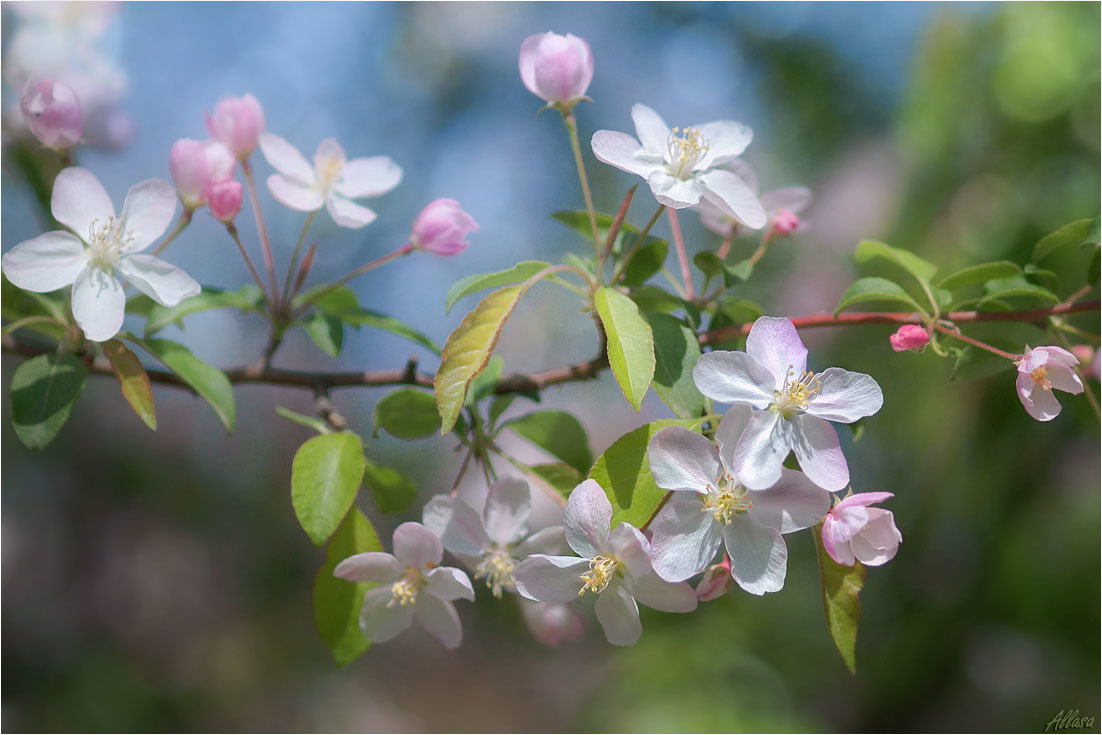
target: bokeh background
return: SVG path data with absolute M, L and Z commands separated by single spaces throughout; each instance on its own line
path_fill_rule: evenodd
M 254 385 L 237 389 L 239 423 L 230 437 L 207 406 L 180 391 L 156 391 L 159 427 L 149 433 L 121 399 L 114 379 L 94 377 L 55 444 L 33 456 L 15 440 L 4 391 L 2 523 L 3 726 L 6 730 L 659 731 L 1038 731 L 1063 709 L 1099 720 L 1099 432 L 1086 402 L 1067 397 L 1059 420 L 1039 425 L 1017 403 L 1011 370 L 977 382 L 949 382 L 949 361 L 888 350 L 888 326 L 807 332 L 814 366 L 839 365 L 873 374 L 885 389 L 885 406 L 855 445 L 846 439 L 856 491 L 887 490 L 905 540 L 894 562 L 870 572 L 864 593 L 856 678 L 845 670 L 822 620 L 812 539 L 792 536 L 785 590 L 762 599 L 735 593 L 684 617 L 644 610 L 644 636 L 632 649 L 613 649 L 590 617 L 584 637 L 551 650 L 532 640 L 512 599 L 460 605 L 467 640 L 453 653 L 415 630 L 337 671 L 312 626 L 310 584 L 323 558 L 297 526 L 288 501 L 291 457 L 308 432 L 273 415 L 276 403 L 309 413 L 310 395 Z M 168 149 L 178 137 L 204 138 L 203 115 L 222 94 L 254 93 L 265 107 L 269 128 L 309 153 L 323 137 L 336 136 L 351 155 L 390 155 L 406 172 L 400 188 L 371 204 L 381 217 L 362 232 L 339 230 L 323 214 L 312 232 L 322 245 L 312 278 L 334 277 L 401 244 L 417 211 L 434 197 L 456 196 L 482 225 L 467 253 L 455 258 L 410 257 L 352 283 L 363 304 L 409 321 L 442 343 L 472 302 L 443 315 L 443 293 L 456 278 L 533 258 L 555 260 L 587 246 L 547 213 L 582 206 L 565 134 L 520 83 L 515 58 L 524 36 L 551 29 L 588 38 L 597 62 L 590 103 L 578 108 L 583 141 L 599 128 L 630 131 L 630 105 L 644 101 L 676 125 L 735 118 L 755 129 L 748 154 L 765 189 L 804 183 L 816 191 L 812 232 L 774 246 L 745 293 L 775 315 L 830 310 L 855 275 L 850 253 L 860 238 L 878 238 L 919 253 L 946 269 L 1003 257 L 1025 263 L 1041 235 L 1099 211 L 1099 7 L 1095 4 L 882 4 L 136 3 L 119 6 L 98 46 L 124 76 L 113 131 L 120 149 L 77 152 L 119 204 L 131 183 L 168 174 Z M 597 347 L 591 324 L 565 293 L 543 285 L 521 303 L 499 345 L 508 370 L 544 369 L 591 356 Z M 421 501 L 449 487 L 459 464 L 450 438 L 408 443 L 371 435 L 371 410 L 384 389 L 334 393 L 336 406 L 369 442 L 368 456 L 401 469 L 418 483 Z M 608 377 L 550 391 L 543 403 L 577 412 L 597 453 L 634 426 L 670 414 L 652 394 L 637 416 Z M 338 361 L 325 359 L 301 333 L 291 334 L 276 364 L 313 369 L 398 367 L 413 353 L 432 371 L 433 355 L 385 332 L 350 332 Z M 165 333 L 222 367 L 253 361 L 265 342 L 261 319 L 211 311 Z M 249 277 L 222 229 L 203 212 L 166 255 L 206 285 L 236 288 Z M 3 250 L 41 232 L 33 194 L 12 167 L 4 165 Z M 280 263 L 285 263 L 303 219 L 261 194 Z M 596 162 L 585 150 L 599 208 L 613 211 L 633 179 Z M 383 537 L 418 511 L 382 516 L 365 491 L 359 502 Z M 689 249 L 715 248 L 717 240 L 685 215 Z M 4 3 L 4 49 L 27 19 Z M 630 216 L 640 226 L 654 207 L 644 189 Z M 256 238 L 246 209 L 239 224 L 256 256 Z M 512 447 L 526 460 L 540 455 L 519 441 Z M 1076 322 L 1097 333 L 1097 313 Z M 5 109 L 18 99 L 7 78 Z

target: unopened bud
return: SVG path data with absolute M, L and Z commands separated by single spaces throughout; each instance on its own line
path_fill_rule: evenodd
M 908 324 L 900 327 L 897 332 L 889 337 L 889 341 L 893 350 L 899 352 L 910 350 L 921 351 L 930 342 L 930 337 L 926 330 L 920 326 L 912 324 Z
M 698 600 L 702 602 L 713 600 L 726 594 L 732 589 L 733 578 L 731 573 L 730 558 L 725 555 L 723 562 L 710 566 L 705 572 L 701 580 L 696 587 L 696 595 Z
M 550 32 L 529 36 L 522 44 L 519 59 L 520 74 L 525 85 L 531 92 L 547 102 L 568 110 L 580 99 L 584 97 L 594 73 L 594 64 L 591 49 L 586 41 L 571 34 L 563 36 Z
M 225 224 L 232 223 L 241 208 L 243 197 L 243 186 L 234 179 L 224 179 L 212 183 L 208 186 L 206 194 L 211 213 L 214 217 Z
M 452 199 L 438 199 L 426 206 L 414 221 L 409 244 L 414 248 L 444 256 L 454 255 L 462 252 L 469 246 L 469 242 L 464 239 L 469 232 L 478 231 L 478 226 L 472 217 L 461 209 L 459 203 Z
M 227 96 L 220 99 L 216 104 L 213 112 L 207 116 L 207 126 L 211 136 L 225 144 L 238 159 L 245 159 L 257 147 L 259 135 L 265 131 L 265 115 L 257 99 L 251 93 L 239 98 Z
M 800 218 L 794 213 L 785 209 L 781 209 L 773 217 L 771 228 L 773 233 L 778 236 L 786 236 L 790 235 L 798 230 L 800 225 Z
M 23 90 L 20 100 L 20 107 L 25 123 L 33 135 L 46 146 L 58 150 L 63 150 L 73 146 L 82 138 L 83 127 L 79 102 L 73 91 L 68 87 L 51 79 L 44 79 L 39 81 L 28 81 Z

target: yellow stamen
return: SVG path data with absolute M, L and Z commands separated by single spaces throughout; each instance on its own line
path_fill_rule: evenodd
M 504 589 L 515 584 L 514 573 L 516 562 L 505 550 L 497 549 L 487 554 L 480 562 L 476 569 L 476 579 L 485 579 L 487 587 L 491 589 L 493 596 L 500 598 Z
M 671 175 L 681 179 L 685 179 L 691 176 L 693 168 L 705 155 L 709 149 L 709 144 L 696 127 L 679 128 L 674 126 L 667 141 L 667 149 L 668 171 Z
M 599 554 L 590 560 L 590 571 L 582 574 L 581 578 L 583 585 L 579 592 L 579 596 L 583 595 L 587 590 L 598 594 L 605 589 L 622 563 L 610 555 Z
M 1044 390 L 1051 390 L 1052 386 L 1051 382 L 1047 377 L 1047 367 L 1043 365 L 1031 371 L 1030 376 L 1035 384 Z

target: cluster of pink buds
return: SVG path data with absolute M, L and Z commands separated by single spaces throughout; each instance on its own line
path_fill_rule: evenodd
M 43 79 L 38 81 L 28 81 L 21 94 L 20 107 L 25 123 L 33 135 L 47 147 L 57 150 L 65 150 L 79 143 L 83 133 L 83 126 L 79 101 L 71 88 L 52 79 Z

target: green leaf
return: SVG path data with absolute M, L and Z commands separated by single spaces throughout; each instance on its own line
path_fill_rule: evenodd
M 1021 273 L 1022 269 L 1015 263 L 1008 261 L 996 261 L 966 267 L 951 274 L 942 279 L 937 285 L 937 287 L 951 290 L 960 287 L 982 283 L 992 279 L 1009 278 Z
M 732 324 L 751 324 L 764 314 L 763 308 L 755 302 L 744 299 L 728 296 L 721 297 L 719 304 L 720 310 Z
M 583 481 L 585 475 L 569 465 L 561 463 L 549 463 L 529 466 L 525 468 L 535 477 L 537 482 L 541 482 L 564 497 L 567 498 L 574 488 Z
M 592 244 L 593 237 L 592 228 L 587 210 L 568 210 L 551 213 L 550 217 L 564 224 L 584 239 Z M 599 242 L 603 245 L 607 238 L 608 232 L 615 219 L 614 215 L 596 211 L 596 218 Z M 623 227 L 634 229 L 624 221 Z
M 632 286 L 642 284 L 659 271 L 666 260 L 669 244 L 666 240 L 655 238 L 648 236 L 644 242 L 628 257 L 621 280 L 624 285 Z M 631 241 L 634 242 L 634 234 Z
M 487 296 L 469 313 L 465 316 L 461 323 L 449 336 L 442 354 L 440 366 L 435 377 L 435 394 L 437 406 L 441 417 L 441 434 L 445 434 L 451 430 L 464 405 L 467 390 L 470 383 L 485 367 L 505 323 L 528 286 L 529 281 L 492 292 Z
M 333 576 L 333 570 L 344 559 L 359 553 L 383 551 L 383 547 L 374 529 L 361 511 L 353 505 L 326 547 L 326 559 L 315 578 L 312 591 L 315 625 L 322 640 L 331 651 L 338 667 L 344 667 L 366 651 L 370 644 L 360 631 L 359 620 L 365 593 L 377 585 L 363 582 L 354 583 Z
M 924 309 L 899 285 L 887 279 L 876 277 L 866 277 L 858 280 L 844 293 L 835 311 L 835 315 L 855 304 L 870 302 L 890 302 L 905 305 L 909 310 L 921 313 L 926 313 Z
M 1059 278 L 1056 273 L 1050 270 L 1043 269 L 1031 263 L 1025 265 L 1024 272 L 1027 278 L 1031 282 L 1035 282 L 1050 290 L 1055 291 L 1059 286 Z
M 958 381 L 985 378 L 1003 372 L 1009 371 L 1014 366 L 1007 360 L 986 350 L 966 346 L 962 348 L 954 348 L 956 356 L 949 380 Z
M 722 276 L 725 287 L 731 287 L 749 279 L 753 271 L 753 264 L 748 260 L 743 260 L 732 266 L 721 260 L 715 252 L 707 251 L 700 251 L 694 257 L 694 264 L 706 275 L 713 277 Z
M 860 266 L 876 259 L 882 259 L 893 263 L 907 271 L 922 283 L 929 284 L 937 270 L 937 266 L 908 251 L 892 247 L 880 242 L 868 240 L 860 242 L 855 253 L 855 259 Z
M 1057 250 L 1069 246 L 1078 246 L 1097 236 L 1093 231 L 1095 227 L 1095 220 L 1089 218 L 1076 221 L 1068 224 L 1041 239 L 1035 246 L 1032 259 L 1034 263 L 1040 262 Z
M 387 394 L 377 403 L 374 410 L 373 419 L 376 429 L 381 428 L 396 438 L 408 440 L 424 438 L 432 435 L 439 429 L 440 421 L 433 394 L 413 388 L 403 388 Z
M 592 464 L 592 456 L 586 431 L 578 419 L 571 414 L 560 410 L 542 410 L 511 419 L 503 424 L 502 428 L 508 428 L 581 473 L 587 472 Z
M 188 348 L 178 343 L 162 339 L 139 339 L 126 333 L 119 334 L 140 346 L 172 370 L 181 380 L 210 404 L 228 431 L 232 431 L 235 421 L 235 406 L 232 385 L 224 372 L 196 358 Z
M 314 311 L 303 320 L 302 324 L 306 332 L 317 347 L 330 357 L 334 358 L 338 356 L 343 345 L 344 325 L 342 321 L 336 317 L 321 311 Z
M 310 416 L 302 414 L 282 406 L 275 406 L 275 412 L 280 416 L 302 426 L 313 429 L 320 434 L 326 434 L 331 433 L 331 429 L 327 423 L 322 419 L 315 416 Z
M 698 416 L 704 411 L 705 400 L 693 381 L 692 370 L 701 355 L 698 338 L 682 321 L 668 314 L 653 313 L 644 315 L 651 327 L 654 341 L 655 369 L 653 384 L 654 390 L 679 419 Z
M 70 354 L 50 353 L 32 358 L 19 365 L 12 376 L 11 389 L 11 402 L 12 418 L 16 435 L 27 448 L 33 451 L 40 451 L 52 441 L 66 421 L 83 388 L 87 371 L 83 362 Z
M 373 495 L 376 505 L 382 513 L 389 513 L 405 511 L 417 497 L 416 487 L 413 482 L 396 470 L 367 460 L 364 471 L 363 484 L 372 490 Z
M 154 431 L 157 425 L 151 385 L 148 375 L 136 355 L 116 338 L 102 344 L 103 350 L 111 364 L 114 372 L 120 383 L 122 394 L 142 421 Z
M 673 426 L 696 430 L 703 424 L 702 420 L 667 419 L 653 422 L 638 428 L 620 437 L 598 458 L 588 476 L 601 485 L 613 506 L 612 527 L 623 521 L 630 523 L 638 528 L 650 518 L 667 492 L 657 486 L 650 471 L 648 448 L 651 438 L 662 428 Z
M 465 401 L 465 406 L 472 406 L 493 394 L 501 378 L 505 360 L 499 356 L 491 356 L 485 368 L 471 381 Z
M 1099 287 L 1100 269 L 1102 265 L 1102 261 L 1100 261 L 1100 252 L 1102 252 L 1102 248 L 1096 246 L 1088 267 L 1087 274 L 1088 282 L 1095 287 Z
M 603 286 L 595 293 L 594 304 L 607 338 L 607 353 L 612 371 L 628 402 L 638 411 L 652 380 L 655 369 L 655 357 L 652 331 L 635 302 L 615 289 Z
M 506 410 L 510 407 L 515 400 L 516 396 L 512 394 L 503 394 L 495 397 L 491 403 L 488 414 L 489 424 L 491 428 L 495 427 L 498 421 Z
M 866 568 L 858 561 L 851 567 L 838 564 L 826 552 L 823 546 L 821 531 L 823 525 L 819 524 L 814 530 L 819 565 L 822 600 L 828 628 L 838 650 L 851 673 L 856 674 L 855 648 L 860 614 L 859 594 L 866 578 Z
M 10 283 L 6 277 L 0 278 L 0 302 L 2 306 L 2 314 L 5 319 L 14 320 L 29 316 L 48 316 L 62 323 L 66 323 L 70 321 L 67 316 L 64 298 L 61 291 L 57 291 L 45 294 L 22 290 Z
M 314 307 L 356 329 L 366 326 L 385 330 L 423 346 L 439 356 L 441 350 L 432 339 L 401 321 L 380 312 L 361 307 L 355 294 L 347 286 L 341 286 L 328 292 L 317 301 Z M 302 304 L 325 285 L 310 290 L 300 295 L 293 300 L 294 305 Z
M 476 292 L 500 286 L 523 282 L 543 269 L 549 267 L 549 263 L 541 261 L 522 261 L 508 269 L 492 273 L 474 274 L 464 277 L 452 285 L 448 290 L 445 301 L 445 312 L 449 313 L 455 303 L 466 296 Z
M 292 461 L 292 504 L 299 523 L 315 546 L 321 546 L 335 531 L 355 499 L 366 464 L 361 437 L 348 431 L 315 436 L 305 442 L 297 451 Z
M 645 313 L 653 312 L 668 313 L 679 311 L 684 311 L 687 317 L 694 326 L 699 327 L 701 316 L 699 309 L 690 303 L 673 295 L 661 288 L 654 286 L 648 285 L 631 289 L 630 298 L 638 305 L 640 310 Z
M 149 299 L 150 303 L 146 311 L 147 319 L 144 334 L 149 337 L 172 323 L 179 323 L 182 318 L 191 314 L 212 309 L 233 308 L 245 311 L 264 312 L 264 296 L 257 286 L 249 284 L 233 291 L 222 290 L 205 286 L 200 293 L 173 307 L 166 307 Z M 128 309 L 140 311 L 144 309 L 137 296 L 128 303 Z
M 1024 276 L 1020 275 L 1011 278 L 990 280 L 984 285 L 985 297 L 978 303 L 977 308 L 983 311 L 985 302 L 992 299 L 1005 300 L 1011 298 L 1020 298 L 1029 302 L 1045 304 L 1056 304 L 1060 302 L 1059 297 L 1047 289 L 1027 281 Z

